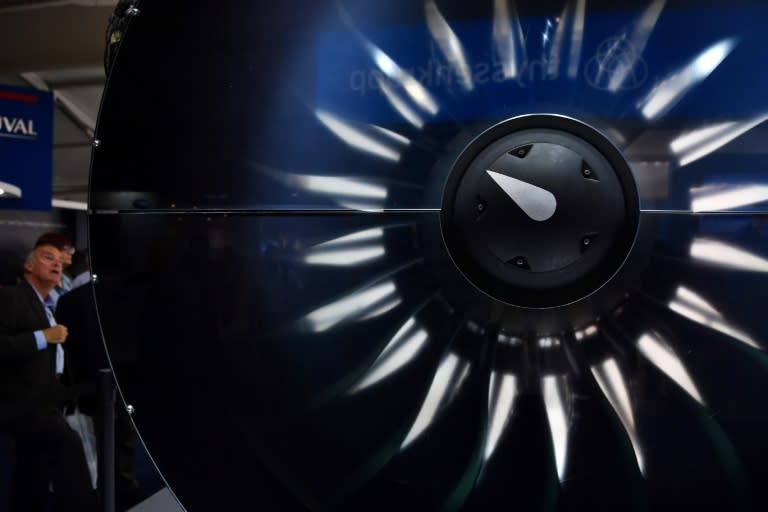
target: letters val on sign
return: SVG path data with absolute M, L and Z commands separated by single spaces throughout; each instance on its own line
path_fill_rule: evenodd
M 50 210 L 52 190 L 52 154 L 53 108 L 52 93 L 30 89 L 0 85 L 0 209 L 39 210 Z

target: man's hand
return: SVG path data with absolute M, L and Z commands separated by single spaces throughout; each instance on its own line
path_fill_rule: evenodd
M 47 342 L 51 344 L 58 344 L 62 343 L 66 340 L 68 333 L 66 326 L 60 324 L 43 330 L 43 334 Z

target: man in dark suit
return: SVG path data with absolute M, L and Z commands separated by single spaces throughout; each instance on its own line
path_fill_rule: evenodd
M 16 461 L 11 501 L 13 511 L 47 511 L 49 486 L 53 484 L 55 511 L 94 511 L 96 503 L 80 438 L 69 426 L 63 417 L 61 405 L 66 393 L 60 382 L 64 369 L 63 344 L 67 336 L 67 327 L 56 324 L 51 308 L 50 291 L 61 281 L 62 267 L 60 250 L 51 245 L 40 245 L 31 252 L 24 264 L 24 278 L 18 286 L 0 289 L 0 430 L 11 433 L 16 439 Z

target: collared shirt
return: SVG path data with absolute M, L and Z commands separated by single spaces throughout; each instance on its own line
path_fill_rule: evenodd
M 88 283 L 91 281 L 91 275 L 90 271 L 84 271 L 76 276 L 72 281 L 72 289 L 73 289 Z
M 35 287 L 27 279 L 27 281 L 34 291 L 43 306 L 45 312 L 50 326 L 53 327 L 57 324 L 53 314 L 55 307 L 54 299 L 50 295 L 44 299 Z M 56 344 L 56 359 L 55 372 L 59 374 L 63 373 L 64 363 L 64 351 L 61 344 Z M 45 350 L 48 344 L 41 329 L 37 331 L 34 331 L 34 335 L 37 344 L 38 350 Z
M 60 284 L 56 285 L 49 293 L 49 296 L 53 303 L 54 311 L 60 297 L 69 291 L 73 288 L 72 279 L 67 276 L 66 274 L 62 274 Z

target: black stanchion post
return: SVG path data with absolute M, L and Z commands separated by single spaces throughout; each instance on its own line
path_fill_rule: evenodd
M 115 416 L 114 383 L 112 371 L 108 369 L 101 369 L 99 372 L 101 405 L 100 409 L 101 419 L 101 443 L 98 461 L 99 469 L 99 484 L 104 512 L 115 512 Z

